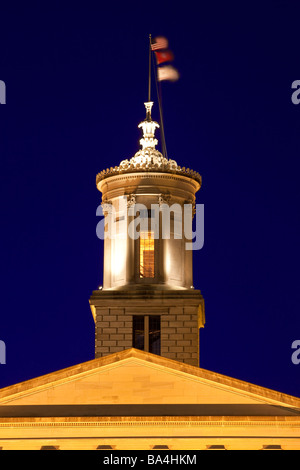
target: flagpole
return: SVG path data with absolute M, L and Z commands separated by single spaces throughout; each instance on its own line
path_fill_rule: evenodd
M 162 133 L 163 149 L 163 154 L 165 158 L 168 158 L 167 153 L 166 142 L 165 138 L 164 125 L 163 117 L 162 102 L 162 97 L 161 84 L 159 81 L 159 106 L 160 110 L 161 126 Z
M 151 34 L 149 34 L 149 69 L 148 86 L 148 102 L 152 101 L 151 100 L 151 41 Z

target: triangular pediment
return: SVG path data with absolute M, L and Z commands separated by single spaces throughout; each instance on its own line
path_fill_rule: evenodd
M 47 413 L 58 415 L 63 412 L 71 415 L 85 413 L 106 415 L 127 414 L 156 414 L 160 415 L 197 414 L 280 414 L 282 409 L 288 414 L 298 414 L 300 407 L 300 399 L 271 390 L 172 360 L 134 349 L 130 349 L 115 354 L 83 363 L 15 385 L 0 390 L 0 415 L 4 416 L 16 409 L 29 413 L 37 407 L 48 409 Z

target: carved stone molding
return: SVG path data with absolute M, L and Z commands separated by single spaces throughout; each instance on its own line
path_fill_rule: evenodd
M 101 204 L 103 212 L 103 215 L 106 216 L 110 213 L 112 213 L 112 202 L 106 199 L 102 201 Z
M 129 194 L 131 195 L 127 195 L 127 206 L 128 208 L 133 206 L 134 204 L 135 206 L 136 200 L 136 195 L 134 194 Z
M 160 194 L 158 197 L 158 202 L 160 207 L 162 204 L 166 204 L 169 205 L 171 200 L 171 195 L 169 194 Z
M 192 205 L 192 217 L 193 215 L 193 218 L 196 213 L 196 208 L 195 201 L 192 199 L 188 199 L 184 201 L 184 204 L 188 204 Z

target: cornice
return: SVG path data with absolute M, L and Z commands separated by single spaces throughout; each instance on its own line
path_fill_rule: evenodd
M 56 418 L 58 417 L 6 418 L 0 418 L 0 428 L 49 427 L 145 427 L 164 427 L 168 428 L 181 427 L 231 427 L 235 426 L 240 427 L 260 427 L 264 426 L 285 428 L 289 427 L 300 428 L 300 421 L 299 417 L 289 416 L 237 416 L 213 416 L 205 417 L 201 416 L 181 417 L 174 416 L 166 417 L 155 416 L 151 417 L 122 417 L 96 417 L 64 417 Z

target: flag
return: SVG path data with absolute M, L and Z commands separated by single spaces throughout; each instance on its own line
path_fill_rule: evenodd
M 173 66 L 169 65 L 167 66 L 159 67 L 157 68 L 158 80 L 159 81 L 167 80 L 172 81 L 177 81 L 179 78 L 179 74 L 177 70 Z
M 173 61 L 174 57 L 173 53 L 168 47 L 168 41 L 164 36 L 159 36 L 154 39 L 155 42 L 151 44 L 151 48 L 154 53 L 156 57 L 156 61 L 158 66 L 157 69 L 157 77 L 158 81 L 168 80 L 171 81 L 175 81 L 179 79 L 179 75 L 178 70 L 173 67 L 172 65 L 168 65 L 160 66 L 160 64 Z
M 168 50 L 163 50 L 159 51 L 155 51 L 156 60 L 158 65 L 165 62 L 169 62 L 173 60 L 174 58 L 172 51 Z
M 151 44 L 151 48 L 152 50 L 167 49 L 168 47 L 168 41 L 165 37 L 160 36 L 158 37 L 154 38 L 155 42 Z

